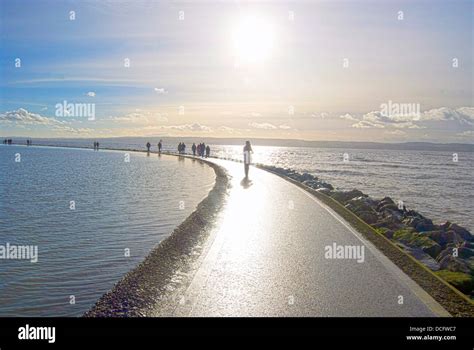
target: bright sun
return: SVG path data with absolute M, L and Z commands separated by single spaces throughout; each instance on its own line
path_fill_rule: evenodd
M 274 31 L 272 25 L 263 18 L 255 16 L 242 17 L 232 32 L 232 37 L 233 49 L 235 53 L 238 64 L 261 63 L 268 59 L 271 54 L 274 42 Z

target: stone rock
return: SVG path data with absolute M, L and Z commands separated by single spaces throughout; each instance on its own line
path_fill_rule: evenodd
M 367 195 L 356 189 L 349 191 L 335 191 L 331 193 L 331 197 L 336 200 L 344 204 L 348 201 L 354 198 L 363 196 L 364 197 L 368 197 Z
M 388 211 L 390 212 L 395 211 L 399 211 L 399 209 L 398 207 L 390 197 L 385 197 L 378 203 L 377 207 L 377 211 L 380 212 Z
M 456 224 L 452 223 L 450 223 L 450 224 L 447 228 L 447 230 L 451 230 L 453 231 L 465 240 L 468 241 L 474 241 L 472 234 L 466 229 Z
M 361 196 L 352 199 L 347 202 L 346 207 L 347 208 L 355 213 L 364 212 L 368 212 L 366 211 L 372 212 L 376 214 L 375 210 L 374 209 L 376 206 L 376 202 L 372 199 L 368 197 Z
M 377 222 L 378 218 L 375 212 L 371 211 L 363 211 L 356 214 L 362 219 L 362 220 L 368 224 L 372 224 Z
M 317 191 L 327 195 L 330 195 L 331 190 L 330 189 L 325 187 L 322 187 L 315 190 Z
M 449 243 L 460 243 L 464 241 L 461 236 L 460 236 L 453 231 L 452 230 L 448 231 L 441 231 L 437 230 L 439 231 L 429 231 L 425 233 L 427 235 L 433 240 L 435 241 L 442 246 L 446 246 Z
M 417 216 L 411 217 L 406 217 L 402 222 L 406 225 L 412 227 L 417 231 L 419 232 L 432 231 L 435 227 L 432 221 L 432 220 L 425 218 L 421 215 Z
M 429 254 L 431 257 L 436 258 L 442 250 L 442 247 L 437 243 L 422 233 L 414 232 L 413 229 L 408 229 L 404 228 L 406 229 L 401 229 L 395 232 L 393 236 L 394 240 L 402 243 L 412 248 L 418 248 L 422 249 L 425 253 Z
M 440 264 L 428 254 L 426 253 L 421 249 L 407 246 L 401 243 L 398 243 L 399 246 L 415 258 L 433 271 L 437 271 L 440 270 Z
M 440 269 L 452 271 L 452 272 L 456 272 L 471 273 L 471 271 L 468 264 L 464 261 L 458 258 L 456 258 L 451 255 L 447 255 L 439 261 Z

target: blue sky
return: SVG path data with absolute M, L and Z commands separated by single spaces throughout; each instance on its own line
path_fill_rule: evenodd
M 273 2 L 203 1 L 193 2 L 123 1 L 86 1 L 0 0 L 1 39 L 0 54 L 0 135 L 40 137 L 86 137 L 191 135 L 299 138 L 319 140 L 474 142 L 472 1 L 325 1 Z M 95 119 L 76 114 L 57 116 L 56 105 L 65 102 L 76 104 L 95 104 Z M 382 105 L 418 105 L 420 113 L 381 113 Z M 17 58 L 21 59 L 21 67 L 14 67 Z M 70 20 L 70 11 L 74 11 L 76 19 Z M 123 66 L 128 57 L 131 67 Z

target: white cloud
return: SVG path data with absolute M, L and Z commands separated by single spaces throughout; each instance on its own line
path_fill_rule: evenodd
M 39 125 L 56 126 L 60 126 L 66 123 L 55 119 L 46 117 L 30 112 L 22 108 L 17 109 L 19 110 L 13 111 L 8 111 L 0 114 L 0 122 L 15 123 L 21 125 Z
M 425 121 L 455 121 L 462 125 L 474 125 L 474 107 L 464 107 L 453 109 L 443 107 L 441 108 L 433 109 L 426 111 L 421 114 L 420 120 Z
M 96 93 L 92 91 L 88 92 L 87 91 L 87 96 L 91 97 L 95 97 L 96 95 Z
M 163 88 L 159 88 L 155 87 L 154 90 L 157 94 L 166 94 L 168 91 Z
M 166 129 L 173 129 L 183 131 L 192 131 L 194 132 L 199 131 L 206 132 L 210 132 L 213 130 L 209 127 L 198 123 L 195 123 L 191 124 L 186 124 L 170 126 L 164 126 L 161 128 Z
M 398 130 L 388 130 L 384 132 L 386 134 L 396 136 L 404 136 L 408 134 L 404 131 L 400 130 L 396 129 Z
M 14 111 L 8 111 L 0 114 L 0 123 L 4 123 L 8 124 L 13 125 L 18 128 L 24 129 L 26 125 L 27 126 L 32 126 L 47 127 L 51 128 L 54 132 L 63 133 L 69 133 L 80 134 L 92 132 L 94 130 L 87 128 L 75 128 L 69 125 L 69 123 L 64 121 L 60 121 L 56 119 L 42 116 L 38 114 L 30 112 L 23 108 L 19 108 L 18 110 Z M 28 128 L 26 129 L 32 130 Z
M 474 138 L 474 130 L 466 130 L 466 131 L 458 133 L 457 136 L 469 138 Z
M 357 118 L 353 116 L 348 113 L 344 114 L 346 115 L 341 115 L 339 118 L 352 121 L 358 121 L 358 119 Z
M 251 122 L 251 123 L 247 124 L 251 127 L 256 129 L 273 130 L 278 128 L 274 125 L 269 123 L 264 122 L 264 123 Z
M 358 116 L 348 114 L 342 115 L 339 118 L 351 121 L 357 121 L 351 126 L 354 128 L 385 128 L 408 129 L 420 129 L 427 128 L 434 123 L 439 122 L 451 122 L 456 124 L 461 127 L 474 125 L 474 108 L 470 107 L 464 107 L 453 109 L 443 107 L 441 108 L 433 109 L 423 112 L 418 115 L 385 115 L 380 111 L 374 111 Z
M 147 124 L 157 122 L 167 122 L 168 118 L 164 114 L 148 111 L 135 110 L 137 111 L 130 113 L 123 116 L 111 116 L 106 119 L 116 122 L 121 122 L 135 124 Z

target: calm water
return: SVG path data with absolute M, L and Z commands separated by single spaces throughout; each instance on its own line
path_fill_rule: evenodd
M 164 238 L 195 209 L 196 205 L 205 197 L 214 184 L 215 175 L 212 169 L 195 161 L 153 154 L 148 157 L 143 153 L 130 153 L 130 162 L 124 162 L 124 152 L 112 151 L 99 151 L 58 148 L 11 146 L 0 145 L 0 244 L 37 245 L 39 258 L 36 264 L 26 260 L 0 260 L 0 316 L 79 316 L 128 271 L 135 266 Z M 21 163 L 14 162 L 16 153 L 21 154 Z M 70 210 L 70 201 L 75 201 L 75 210 Z M 75 296 L 75 304 L 70 304 L 71 296 Z M 130 252 L 130 257 L 125 257 L 127 248 Z
M 453 221 L 474 232 L 474 188 L 473 184 L 474 160 L 474 152 L 458 152 L 458 162 L 453 162 L 453 152 L 430 151 L 355 149 L 299 147 L 282 147 L 254 146 L 253 162 L 279 166 L 313 174 L 339 188 L 345 190 L 356 188 L 376 198 L 389 196 L 396 200 L 403 200 L 407 207 L 416 210 L 437 222 Z M 104 140 L 103 146 L 114 148 L 127 148 L 144 149 L 145 138 Z M 242 159 L 242 146 L 211 145 L 211 154 L 216 156 L 237 159 Z M 91 146 L 92 140 L 54 140 L 54 144 L 62 143 L 66 145 Z M 176 144 L 164 144 L 165 149 L 175 151 Z M 159 138 L 151 138 L 152 145 L 155 149 Z M 343 162 L 343 153 L 348 153 L 349 161 Z M 52 143 L 44 140 L 37 142 Z M 186 150 L 190 152 L 190 143 Z
M 337 188 L 345 190 L 358 189 L 376 198 L 389 196 L 396 200 L 402 200 L 408 208 L 416 210 L 437 222 L 449 220 L 474 231 L 474 152 L 458 152 L 458 162 L 453 162 L 453 153 L 436 151 L 382 150 L 341 149 L 298 147 L 264 147 L 254 146 L 253 162 L 288 168 L 292 168 L 301 172 L 308 172 L 330 183 Z M 242 159 L 242 146 L 213 146 L 214 154 L 220 157 Z M 348 162 L 343 161 L 344 152 L 350 157 Z

